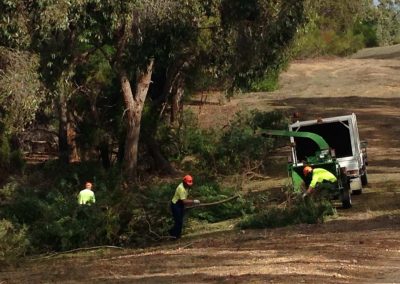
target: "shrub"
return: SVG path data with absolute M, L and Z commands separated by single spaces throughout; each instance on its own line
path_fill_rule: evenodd
M 206 207 L 195 208 L 191 210 L 190 215 L 193 218 L 210 222 L 217 222 L 242 216 L 253 212 L 253 206 L 251 201 L 243 198 L 232 188 L 221 188 L 218 183 L 213 182 L 203 183 L 201 180 L 197 182 L 202 185 L 197 186 L 193 193 L 194 196 L 202 201 L 202 203 L 208 203 L 220 201 L 236 195 L 239 197 L 230 201 L 212 206 Z
M 362 34 L 355 35 L 352 30 L 349 30 L 344 33 L 340 34 L 336 34 L 333 38 L 331 44 L 328 45 L 327 50 L 326 52 L 329 54 L 342 56 L 346 56 L 354 53 L 361 49 L 365 46 L 364 43 L 364 38 Z
M 175 161 L 180 161 L 186 157 L 191 155 L 208 158 L 208 157 L 212 156 L 215 150 L 215 146 L 219 137 L 215 131 L 211 129 L 207 129 L 207 130 L 199 128 L 197 119 L 193 113 L 189 111 L 184 111 L 179 128 L 175 128 L 168 125 L 163 125 L 158 128 L 158 133 L 157 137 L 160 142 L 160 144 L 165 145 L 162 150 L 164 155 L 170 160 Z
M 360 34 L 362 35 L 364 39 L 364 43 L 366 47 L 375 47 L 379 45 L 377 33 L 377 24 L 372 21 L 363 21 L 365 22 L 358 23 L 355 25 L 354 32 L 356 35 Z
M 280 71 L 276 70 L 272 70 L 272 71 L 267 72 L 262 79 L 256 82 L 252 83 L 250 90 L 250 91 L 257 92 L 271 92 L 277 90 L 279 86 L 279 77 Z
M 9 166 L 10 162 L 10 155 L 11 151 L 9 142 L 7 136 L 3 134 L 0 138 L 0 167 L 6 168 Z
M 168 145 L 162 150 L 166 157 L 170 160 L 182 162 L 181 166 L 186 170 L 190 171 L 194 171 L 202 175 L 231 174 L 239 172 L 247 168 L 252 168 L 256 165 L 263 164 L 276 144 L 276 139 L 262 137 L 255 134 L 256 128 L 281 129 L 285 129 L 287 124 L 287 120 L 282 112 L 265 112 L 255 110 L 248 112 L 238 112 L 226 129 L 217 131 L 212 129 L 201 129 L 191 113 L 186 113 L 180 128 L 176 129 L 167 127 L 161 127 L 158 133 L 158 138 L 162 145 Z M 192 163 L 183 163 L 189 159 Z
M 349 29 L 344 32 L 338 32 L 331 29 L 321 30 L 316 27 L 310 27 L 310 29 L 299 35 L 293 50 L 294 57 L 299 58 L 304 58 L 330 55 L 339 56 L 345 56 L 354 53 L 365 46 L 368 40 L 370 45 L 374 35 L 365 31 L 358 29 Z
M 316 201 L 309 200 L 305 201 L 301 201 L 290 207 L 283 208 L 275 207 L 271 207 L 253 215 L 246 216 L 238 225 L 241 229 L 254 228 L 271 228 L 303 223 L 313 224 L 314 223 L 323 222 L 326 216 L 334 215 L 336 212 L 331 203 L 327 200 Z
M 256 135 L 257 128 L 272 129 L 286 129 L 287 121 L 282 112 L 263 112 L 256 110 L 247 113 L 238 113 L 235 118 L 231 121 L 230 126 L 223 134 L 217 146 L 214 158 L 216 162 L 216 172 L 224 174 L 230 174 L 242 171 L 240 170 L 255 168 L 259 166 L 264 166 L 268 161 L 268 157 L 276 145 L 277 139 L 274 137 L 264 137 L 260 135 Z
M 168 235 L 168 231 L 171 227 L 173 222 L 170 210 L 170 201 L 174 193 L 178 183 L 170 183 L 159 185 L 153 185 L 137 195 L 123 207 L 128 209 L 125 213 L 125 218 L 121 222 L 121 227 L 126 228 L 122 235 L 122 239 L 128 240 L 132 243 L 138 245 L 143 245 Z M 186 216 L 193 219 L 204 220 L 208 222 L 216 222 L 238 217 L 252 212 L 252 202 L 240 198 L 225 203 L 214 206 L 195 208 L 189 209 Z M 190 190 L 190 198 L 198 198 L 204 203 L 219 201 L 235 195 L 235 190 L 230 188 L 221 189 L 219 184 L 208 178 L 200 177 L 196 177 L 196 187 Z M 139 206 L 133 206 L 133 203 L 141 205 Z
M 24 255 L 27 250 L 29 246 L 29 242 L 27 238 L 27 228 L 24 226 L 21 227 L 14 224 L 8 220 L 2 219 L 0 222 L 0 264 L 9 263 L 13 262 L 20 257 Z
M 71 165 L 67 166 L 57 162 L 49 162 L 42 168 L 29 173 L 6 185 L 2 190 L 6 203 L 0 209 L 0 217 L 12 220 L 16 223 L 28 225 L 27 233 L 30 237 L 33 252 L 39 252 L 55 250 L 67 250 L 75 247 L 103 244 L 114 244 L 118 242 L 119 224 L 119 213 L 114 210 L 116 206 L 114 192 L 121 192 L 119 187 L 120 175 L 119 171 L 112 169 L 107 173 L 103 171 L 101 166 L 96 167 L 93 163 L 83 163 L 79 165 Z M 86 179 L 94 180 L 94 188 L 98 202 L 93 206 L 78 206 L 76 197 Z

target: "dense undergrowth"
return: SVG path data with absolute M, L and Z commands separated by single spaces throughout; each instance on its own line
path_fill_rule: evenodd
M 289 206 L 283 207 L 270 207 L 266 209 L 261 209 L 256 213 L 245 217 L 238 223 L 238 227 L 242 229 L 253 228 L 271 228 L 304 223 L 310 224 L 321 223 L 324 221 L 327 216 L 332 216 L 336 214 L 336 211 L 329 200 L 319 200 L 315 201 L 310 199 L 308 200 L 299 200 Z
M 67 165 L 56 160 L 33 166 L 26 167 L 23 174 L 14 175 L 9 178 L 0 191 L 1 206 L 0 211 L 0 242 L 3 252 L 0 258 L 2 262 L 21 255 L 63 251 L 81 247 L 108 245 L 128 247 L 145 246 L 168 238 L 168 229 L 172 226 L 169 204 L 176 187 L 180 182 L 180 177 L 169 179 L 155 179 L 149 176 L 132 188 L 126 188 L 119 166 L 105 170 L 98 161 L 78 163 Z M 178 131 L 165 127 L 160 131 L 158 139 L 162 141 L 169 139 L 176 141 L 175 147 L 165 152 L 166 157 L 178 164 L 182 171 L 192 173 L 196 183 L 190 194 L 190 198 L 198 198 L 204 203 L 219 201 L 234 196 L 238 198 L 218 205 L 188 210 L 187 218 L 209 223 L 222 221 L 234 218 L 244 218 L 240 225 L 243 228 L 273 227 L 302 222 L 316 222 L 329 212 L 327 205 L 310 207 L 306 206 L 294 207 L 287 211 L 268 209 L 268 198 L 264 201 L 255 194 L 248 196 L 244 195 L 240 186 L 236 184 L 222 186 L 219 178 L 224 175 L 231 175 L 250 170 L 257 171 L 261 174 L 267 170 L 266 164 L 271 163 L 269 155 L 281 141 L 256 135 L 255 131 L 258 127 L 267 128 L 283 128 L 286 122 L 285 114 L 277 112 L 267 113 L 255 111 L 237 115 L 228 128 L 221 131 L 199 129 L 195 123 L 187 123 Z M 96 203 L 90 206 L 78 206 L 77 195 L 86 180 L 93 181 Z M 193 117 L 187 119 L 193 122 Z

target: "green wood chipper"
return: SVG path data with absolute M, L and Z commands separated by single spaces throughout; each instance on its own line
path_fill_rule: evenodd
M 352 206 L 351 199 L 351 194 L 348 177 L 345 172 L 345 169 L 341 167 L 336 159 L 335 154 L 329 146 L 325 139 L 319 135 L 314 133 L 308 132 L 280 130 L 260 130 L 256 132 L 263 136 L 276 136 L 295 137 L 308 138 L 315 142 L 319 149 L 315 153 L 313 156 L 306 157 L 304 161 L 291 162 L 295 160 L 294 158 L 289 159 L 288 168 L 288 174 L 292 182 L 294 192 L 301 193 L 301 186 L 303 182 L 307 188 L 311 180 L 303 175 L 303 168 L 308 165 L 314 168 L 323 168 L 334 174 L 337 179 L 336 188 L 329 193 L 329 197 L 332 199 L 340 198 L 343 208 L 349 208 Z M 292 145 L 292 156 L 295 155 L 294 145 Z

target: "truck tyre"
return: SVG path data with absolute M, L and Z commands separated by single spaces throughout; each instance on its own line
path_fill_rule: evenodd
M 348 209 L 352 207 L 351 195 L 349 189 L 344 188 L 342 194 L 341 198 L 342 204 L 342 206 L 344 209 Z

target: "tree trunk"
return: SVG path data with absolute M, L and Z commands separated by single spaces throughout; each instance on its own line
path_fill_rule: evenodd
M 148 150 L 150 154 L 154 160 L 156 166 L 155 167 L 161 174 L 170 175 L 174 175 L 178 173 L 171 165 L 167 159 L 163 156 L 160 150 L 160 148 L 157 142 L 154 138 L 152 134 L 148 135 L 146 135 L 146 143 Z
M 137 162 L 140 127 L 141 118 L 144 105 L 151 79 L 153 69 L 154 59 L 151 59 L 147 66 L 147 68 L 144 72 L 140 72 L 136 80 L 136 85 L 135 94 L 132 93 L 132 89 L 126 72 L 121 72 L 120 78 L 124 100 L 125 101 L 126 113 L 127 128 L 125 141 L 123 165 L 123 170 L 125 177 L 128 181 L 136 181 L 137 175 Z
M 68 126 L 67 105 L 67 101 L 65 93 L 61 90 L 59 97 L 59 132 L 58 136 L 59 140 L 59 159 L 63 162 L 68 163 L 69 161 L 69 156 L 68 135 Z
M 68 111 L 67 132 L 68 153 L 69 158 L 69 162 L 71 163 L 80 161 L 80 158 L 76 141 L 76 124 L 70 112 Z
M 184 94 L 184 79 L 180 76 L 179 76 L 173 89 L 171 101 L 171 108 L 170 121 L 171 125 L 175 125 L 177 121 L 178 117 L 178 115 L 180 112 L 182 108 L 182 98 Z
M 111 165 L 110 156 L 110 151 L 108 142 L 105 140 L 100 143 L 99 148 L 100 156 L 102 163 L 104 169 L 109 169 Z

